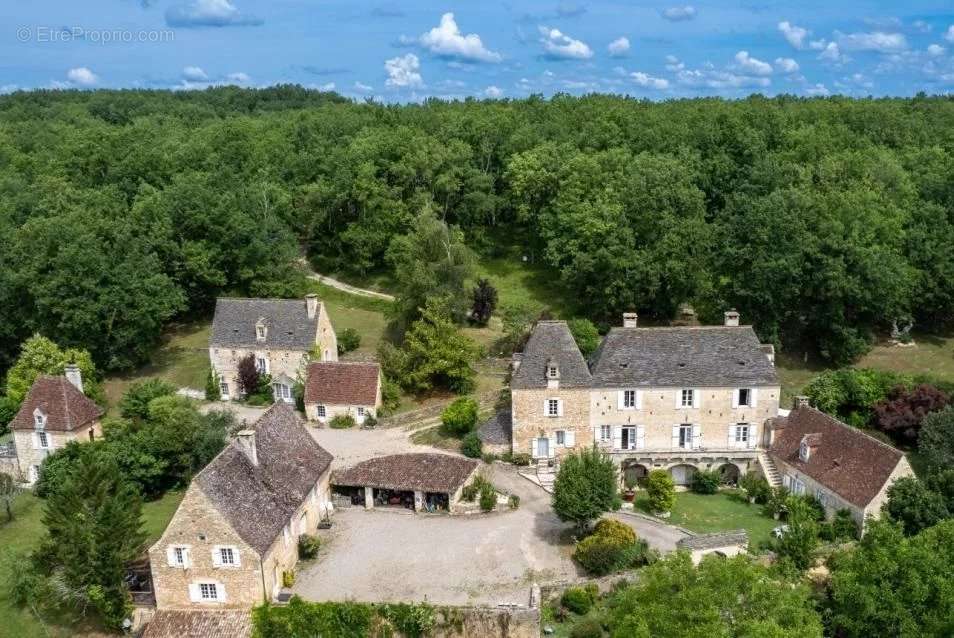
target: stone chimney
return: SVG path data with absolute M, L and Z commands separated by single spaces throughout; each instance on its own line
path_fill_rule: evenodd
M 64 369 L 64 373 L 67 380 L 82 393 L 84 390 L 81 371 L 76 364 L 67 364 Z
M 623 315 L 623 324 L 622 324 L 624 328 L 636 328 L 638 323 L 638 314 L 634 312 L 624 312 Z
M 804 407 L 810 407 L 809 397 L 801 395 L 794 397 L 793 402 L 793 409 L 798 409 Z
M 740 314 L 733 308 L 724 313 L 724 325 L 728 327 L 736 327 L 740 325 Z
M 257 466 L 258 464 L 256 445 L 256 434 L 254 429 L 244 429 L 236 432 L 236 439 L 241 450 L 249 459 L 253 465 Z
M 305 298 L 307 311 L 307 315 L 309 319 L 314 319 L 317 313 L 318 299 L 317 295 L 313 293 L 305 295 Z

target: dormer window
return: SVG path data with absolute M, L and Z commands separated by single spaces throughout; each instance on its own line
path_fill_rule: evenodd
M 808 462 L 811 454 L 810 447 L 806 440 L 800 443 L 799 455 L 801 462 Z
M 265 341 L 267 334 L 267 328 L 262 318 L 256 323 L 256 337 L 257 341 L 261 342 Z
M 47 415 L 38 408 L 33 412 L 34 418 L 35 429 L 40 430 L 44 430 L 47 420 Z
M 555 366 L 550 366 L 548 369 L 548 377 L 551 378 L 557 378 L 558 376 L 558 368 Z

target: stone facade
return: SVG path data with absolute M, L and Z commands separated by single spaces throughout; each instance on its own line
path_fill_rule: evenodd
M 590 407 L 589 390 L 576 388 L 561 388 L 555 383 L 554 387 L 542 389 L 524 389 L 512 391 L 511 413 L 512 423 L 512 448 L 514 453 L 530 453 L 532 458 L 558 458 L 577 449 L 593 445 L 593 430 L 590 424 Z M 556 416 L 551 416 L 551 401 L 556 401 Z
M 381 404 L 380 391 L 375 404 L 351 405 L 321 404 L 324 414 L 323 416 L 319 414 L 319 404 L 315 403 L 305 405 L 305 413 L 308 420 L 322 423 L 326 423 L 336 416 L 340 415 L 351 416 L 360 426 L 369 415 L 375 417 Z
M 13 435 L 20 475 L 25 482 L 32 484 L 37 480 L 39 469 L 44 459 L 72 441 L 86 442 L 103 437 L 99 420 L 73 431 L 46 431 L 47 448 L 41 447 L 35 431 L 23 430 L 14 430 Z

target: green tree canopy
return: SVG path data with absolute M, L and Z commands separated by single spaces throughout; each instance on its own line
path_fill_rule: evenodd
M 6 375 L 6 395 L 18 408 L 36 379 L 39 375 L 62 375 L 67 364 L 76 364 L 81 372 L 85 394 L 100 402 L 104 400 L 96 368 L 89 353 L 85 350 L 74 348 L 63 349 L 49 339 L 37 334 L 27 340 L 22 344 L 18 358 Z
M 613 462 L 596 448 L 584 448 L 563 457 L 554 483 L 552 501 L 554 510 L 560 520 L 574 522 L 581 531 L 585 531 L 591 523 L 604 513 L 619 507 L 619 499 L 616 468 Z

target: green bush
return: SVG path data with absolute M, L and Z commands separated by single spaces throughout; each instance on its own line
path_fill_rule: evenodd
M 495 488 L 489 482 L 485 482 L 480 486 L 479 499 L 480 507 L 482 511 L 487 512 L 491 511 L 495 508 L 497 496 Z
M 649 507 L 652 512 L 670 512 L 675 502 L 675 486 L 672 478 L 669 473 L 660 469 L 651 471 L 648 475 L 646 483 L 646 488 L 649 501 Z
M 378 420 L 375 415 L 367 412 L 362 423 L 362 427 L 367 428 L 375 428 L 378 424 Z
M 481 457 L 482 461 L 486 464 L 491 464 L 499 458 L 494 453 L 490 452 L 482 452 Z
M 341 355 L 357 350 L 361 342 L 361 337 L 357 330 L 349 327 L 337 334 L 337 346 L 338 354 Z
M 153 399 L 163 396 L 174 395 L 177 390 L 176 386 L 162 379 L 152 378 L 133 383 L 122 397 L 119 403 L 120 412 L 123 417 L 129 419 L 143 419 L 147 417 L 149 404 Z
M 771 488 L 765 503 L 764 512 L 767 516 L 780 517 L 787 512 L 787 502 L 790 494 L 788 489 L 782 486 Z
M 748 472 L 740 478 L 740 486 L 747 494 L 751 498 L 757 503 L 764 504 L 769 497 L 771 490 L 771 486 L 765 478 L 753 472 Z
M 528 466 L 531 461 L 531 457 L 529 453 L 513 453 L 511 456 L 511 460 L 514 465 L 519 466 Z
M 385 376 L 382 379 L 382 404 L 378 411 L 380 416 L 387 416 L 392 414 L 397 410 L 400 405 L 401 397 L 401 390 L 399 385 Z
M 480 458 L 482 454 L 482 443 L 477 433 L 478 432 L 471 431 L 465 435 L 461 443 L 460 450 L 463 455 L 472 458 Z
M 510 509 L 518 509 L 520 504 L 520 499 L 519 495 L 511 494 L 508 501 Z
M 574 625 L 570 633 L 570 638 L 602 638 L 604 634 L 601 624 L 596 619 L 590 618 L 584 618 Z
M 563 592 L 561 599 L 561 605 L 570 611 L 579 615 L 584 615 L 588 613 L 592 607 L 594 601 L 589 591 L 581 587 L 571 587 Z
M 578 347 L 585 358 L 594 352 L 599 345 L 601 338 L 595 325 L 589 319 L 583 318 L 577 318 L 568 320 L 567 325 Z
M 351 415 L 345 414 L 340 414 L 333 417 L 329 422 L 329 427 L 336 429 L 348 429 L 356 426 L 356 421 Z
M 691 487 L 693 492 L 701 494 L 714 494 L 718 491 L 721 481 L 721 477 L 719 473 L 715 471 L 698 471 L 693 474 L 692 484 Z
M 479 492 L 478 486 L 472 483 L 468 485 L 466 485 L 462 488 L 461 497 L 465 501 L 470 502 L 474 502 Z
M 442 423 L 445 429 L 450 433 L 456 436 L 462 436 L 474 430 L 477 422 L 478 412 L 478 406 L 475 400 L 469 397 L 462 397 L 457 399 L 444 409 L 441 416 Z
M 298 544 L 298 553 L 299 559 L 304 560 L 312 559 L 316 557 L 320 548 L 320 539 L 313 535 L 303 534 L 299 537 Z
M 593 534 L 618 541 L 624 544 L 633 544 L 637 542 L 637 536 L 634 530 L 629 526 L 622 522 L 615 519 L 605 518 L 597 522 L 593 530 Z
M 629 526 L 613 519 L 601 519 L 594 528 L 593 533 L 577 543 L 573 556 L 574 560 L 590 575 L 599 576 L 647 563 L 649 556 L 648 547 L 645 542 L 638 539 L 635 533 Z
M 206 401 L 219 401 L 221 398 L 221 390 L 219 380 L 214 368 L 210 367 L 207 374 L 204 394 Z

